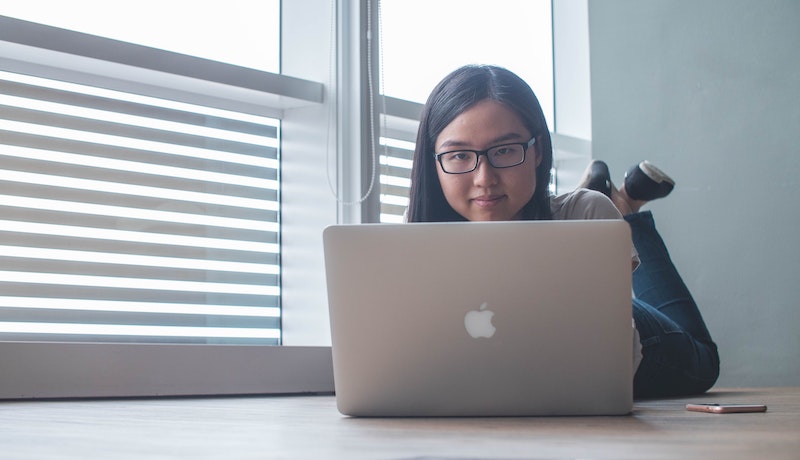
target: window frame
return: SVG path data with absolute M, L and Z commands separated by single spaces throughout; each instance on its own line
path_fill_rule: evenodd
M 281 74 L 273 74 L 38 25 L 0 16 L 0 64 L 10 70 L 93 84 L 123 91 L 154 91 L 153 82 L 167 86 L 172 98 L 178 93 L 188 103 L 215 101 L 222 108 L 230 108 L 222 98 L 210 98 L 207 94 L 224 94 L 226 100 L 237 100 L 235 109 L 282 119 L 282 227 L 283 346 L 196 345 L 0 342 L 0 364 L 5 376 L 0 385 L 0 399 L 258 394 L 332 393 L 333 385 L 321 235 L 324 226 L 336 223 L 378 222 L 379 194 L 377 188 L 368 199 L 353 206 L 366 188 L 371 158 L 358 152 L 371 152 L 371 138 L 367 129 L 369 98 L 381 105 L 376 84 L 371 95 L 366 84 L 369 71 L 377 82 L 378 68 L 367 69 L 367 51 L 377 63 L 378 46 L 367 46 L 367 36 L 377 37 L 377 0 L 307 0 L 281 3 Z M 589 99 L 565 107 L 558 96 L 571 92 L 570 84 L 589 89 L 588 35 L 585 45 L 587 54 L 572 61 L 557 52 L 564 42 L 558 37 L 565 24 L 588 34 L 587 0 L 577 2 L 553 1 L 555 96 L 554 154 L 557 164 L 582 165 L 591 157 L 591 140 L 558 133 L 558 118 L 591 113 Z M 374 126 L 408 133 L 422 105 L 386 98 L 387 121 L 383 122 L 376 111 Z M 159 65 L 131 60 L 131 54 L 110 52 L 112 41 L 134 55 L 140 52 L 161 57 Z M 201 76 L 193 93 L 183 86 L 185 76 Z M 558 73 L 584 75 L 583 81 L 563 83 Z M 325 162 L 334 158 L 330 168 L 307 168 L 307 161 Z M 69 59 L 70 67 L 48 65 L 53 56 Z M 577 166 L 559 167 L 559 174 L 570 172 L 577 177 Z M 339 200 L 331 194 L 326 182 L 331 178 Z
M 209 395 L 240 394 L 332 393 L 333 383 L 329 338 L 320 330 L 327 330 L 327 318 L 305 321 L 326 309 L 324 277 L 317 276 L 318 291 L 311 311 L 304 311 L 303 285 L 290 279 L 304 277 L 310 268 L 300 268 L 306 262 L 316 269 L 321 259 L 312 260 L 303 257 L 283 268 L 283 346 L 154 344 L 126 343 L 0 342 L 0 362 L 6 376 L 0 384 L 0 399 Z M 6 70 L 154 96 L 290 120 L 282 125 L 282 168 L 302 171 L 303 149 L 316 149 L 320 146 L 291 143 L 295 131 L 325 130 L 328 125 L 319 116 L 327 113 L 330 102 L 324 98 L 325 80 L 306 79 L 299 68 L 278 75 L 6 17 L 0 16 L 0 64 Z M 282 262 L 308 252 L 308 241 L 318 238 L 308 233 L 311 229 L 338 221 L 334 199 L 317 203 L 320 218 L 298 238 L 283 238 Z M 307 225 L 294 217 L 308 213 L 301 199 L 282 203 L 282 220 L 295 228 Z M 317 178 L 299 174 L 283 176 L 284 188 L 303 190 Z M 296 5 L 281 8 L 282 20 L 296 25 L 305 20 L 306 12 Z M 321 32 L 314 39 L 325 42 L 320 59 L 327 59 L 329 33 Z M 285 56 L 302 45 L 290 37 L 281 52 Z M 323 11 L 331 6 L 328 1 L 314 0 Z M 308 58 L 308 40 L 303 45 L 303 56 Z

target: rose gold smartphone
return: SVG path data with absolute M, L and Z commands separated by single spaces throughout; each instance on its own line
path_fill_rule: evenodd
M 766 405 L 760 404 L 686 404 L 686 410 L 693 411 L 724 414 L 725 413 L 741 413 L 764 412 L 767 410 Z

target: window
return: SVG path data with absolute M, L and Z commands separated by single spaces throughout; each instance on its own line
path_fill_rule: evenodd
M 3 2 L 0 6 L 0 15 L 135 44 L 274 73 L 280 72 L 280 0 L 227 0 L 223 2 L 198 2 L 191 0 L 147 0 L 110 2 L 103 0 L 27 0 L 23 2 Z
M 350 2 L 311 0 L 280 3 L 279 53 L 257 56 L 261 63 L 233 60 L 235 44 L 224 44 L 224 55 L 203 54 L 212 47 L 201 42 L 204 35 L 221 44 L 228 34 L 210 34 L 204 25 L 194 37 L 185 27 L 203 24 L 195 15 L 197 2 L 135 3 L 150 18 L 126 22 L 156 28 L 168 6 L 180 5 L 182 17 L 164 22 L 184 44 L 177 47 L 114 34 L 122 28 L 63 30 L 75 26 L 60 22 L 38 22 L 11 9 L 30 5 L 45 12 L 39 1 L 4 3 L 0 15 L 0 69 L 3 73 L 3 102 L 3 136 L 0 193 L 19 201 L 0 203 L 8 229 L 0 262 L 7 277 L 2 295 L 6 302 L 0 323 L 25 323 L 31 318 L 47 323 L 151 325 L 166 318 L 171 326 L 194 326 L 280 330 L 281 347 L 250 345 L 279 340 L 273 337 L 239 339 L 208 334 L 197 337 L 156 335 L 158 344 L 144 344 L 132 336 L 99 334 L 81 336 L 107 342 L 12 342 L 0 337 L 0 355 L 5 377 L 0 385 L 0 398 L 173 395 L 312 392 L 332 390 L 320 231 L 328 224 L 399 219 L 405 207 L 411 151 L 422 99 L 445 73 L 469 60 L 506 65 L 531 80 L 517 64 L 532 61 L 545 68 L 550 62 L 528 55 L 506 62 L 473 54 L 441 67 L 398 61 L 401 68 L 431 69 L 431 75 L 395 73 L 391 61 L 384 62 L 385 97 L 375 103 L 388 116 L 378 123 L 383 182 L 381 215 L 342 203 L 357 200 L 367 188 L 361 152 L 367 152 L 365 93 L 365 10 L 376 12 L 377 0 Z M 156 279 L 141 272 L 181 275 L 173 281 L 254 285 L 273 288 L 256 294 L 196 292 L 204 301 L 177 298 L 188 291 L 161 290 L 170 300 L 143 295 L 147 289 L 115 287 L 129 296 L 100 296 L 101 286 L 84 286 L 79 296 L 62 288 L 79 284 L 56 284 L 24 294 L 20 290 L 41 284 L 10 277 L 12 272 L 53 273 L 57 266 L 61 275 Z M 65 209 L 55 202 L 88 203 L 106 212 L 132 203 L 172 218 L 192 207 L 196 216 L 232 218 L 279 225 L 254 229 L 211 225 L 207 221 L 177 222 L 167 219 L 143 219 L 162 227 L 157 232 L 136 224 L 138 217 Z M 118 13 L 120 2 L 92 4 L 54 1 L 55 8 L 72 8 L 80 14 L 54 9 L 52 19 L 134 17 Z M 124 134 L 134 140 L 215 152 L 213 158 L 114 144 L 108 136 Z M 102 143 L 82 137 L 52 139 L 52 132 L 30 129 L 38 125 L 61 129 L 74 122 L 105 136 Z M 430 2 L 383 0 L 383 22 L 401 4 L 424 10 L 411 24 L 421 24 L 429 15 Z M 163 241 L 141 241 L 147 233 L 169 234 L 168 228 L 204 244 L 190 247 Z M 230 11 L 264 6 L 278 8 L 277 1 L 234 1 L 224 4 Z M 198 259 L 198 247 L 215 268 L 186 268 L 186 260 Z M 416 95 L 396 87 L 399 78 L 423 82 Z M 247 250 L 215 247 L 222 241 L 259 242 Z M 240 142 L 242 135 L 256 151 L 226 150 L 222 145 Z M 526 24 L 530 33 L 544 34 L 540 14 Z M 270 14 L 247 10 L 260 29 Z M 478 38 L 487 24 L 461 22 Z M 111 263 L 103 254 L 125 253 L 124 263 Z M 97 202 L 100 195 L 124 199 L 115 205 Z M 95 227 L 101 233 L 73 235 L 81 227 Z M 238 183 L 253 176 L 261 181 L 257 187 Z M 386 57 L 395 45 L 387 37 L 382 51 Z M 44 299 L 86 299 L 78 305 Z M 181 191 L 181 197 L 163 198 L 164 191 Z M 79 335 L 62 334 L 57 340 L 79 339 Z M 237 22 L 214 13 L 219 23 Z M 213 309 L 233 306 L 221 317 Z M 148 41 L 153 35 L 148 28 L 139 27 Z M 226 197 L 245 199 L 233 207 Z M 329 191 L 330 178 L 341 199 Z M 184 315 L 177 307 L 187 306 L 194 310 Z M 188 140 L 203 140 L 201 148 Z M 445 35 L 440 45 L 453 42 Z
M 0 282 L 4 287 L 0 302 L 0 340 L 117 341 L 278 344 L 280 340 L 280 193 L 278 143 L 278 120 L 10 73 L 0 73 L 0 216 Z
M 381 0 L 380 7 L 382 92 L 394 98 L 423 103 L 432 89 L 446 74 L 465 64 L 474 63 L 499 65 L 515 72 L 528 82 L 537 94 L 550 126 L 553 120 L 553 53 L 551 0 L 545 0 L 494 0 L 489 8 L 484 0 L 441 0 L 434 2 L 423 0 Z
M 282 263 L 288 251 L 297 254 L 307 242 L 284 238 L 282 216 L 289 215 L 290 226 L 308 211 L 281 196 L 285 183 L 293 190 L 307 188 L 295 171 L 284 181 L 282 168 L 303 169 L 304 155 L 294 140 L 313 125 L 307 113 L 324 112 L 322 83 L 221 63 L 0 16 L 0 59 L 3 132 L 0 193 L 9 199 L 3 201 L 3 299 L 6 303 L 0 314 L 6 332 L 0 339 L 0 357 L 7 377 L 0 385 L 0 398 L 313 392 L 333 389 L 328 346 L 255 347 L 251 345 L 286 343 L 286 324 L 296 337 L 298 308 L 289 308 L 294 316 L 286 321 L 286 279 L 297 278 L 297 263 Z M 172 326 L 172 331 L 136 333 L 93 330 L 96 325 L 113 323 L 125 329 Z M 60 322 L 55 343 L 40 342 L 49 323 Z M 335 223 L 335 210 L 321 217 Z M 145 288 L 154 279 L 159 289 Z M 169 344 L 137 343 L 153 340 Z
M 455 0 L 431 2 L 422 0 L 380 0 L 381 59 L 382 91 L 386 97 L 386 112 L 390 118 L 384 125 L 386 132 L 381 141 L 380 222 L 400 222 L 408 201 L 410 171 L 419 111 L 433 87 L 449 72 L 467 63 L 481 63 L 499 65 L 514 71 L 531 85 L 540 101 L 549 125 L 553 126 L 554 111 L 552 17 L 550 0 L 539 0 L 523 2 L 508 0 L 493 1 L 490 8 L 481 0 Z
M 280 231 L 279 120 L 211 106 L 212 101 L 190 104 L 174 101 L 165 87 L 154 97 L 141 89 L 135 93 L 108 90 L 91 75 L 72 77 L 73 84 L 40 76 L 36 69 L 26 68 L 16 73 L 0 72 L 0 128 L 5 131 L 0 141 L 2 214 L 0 281 L 6 288 L 0 299 L 0 340 L 193 342 L 280 344 Z M 279 1 L 231 1 L 222 6 L 203 5 L 180 0 L 166 4 L 149 0 L 128 5 L 89 0 L 66 2 L 35 0 L 2 5 L 0 13 L 17 17 L 5 27 L 44 31 L 41 41 L 52 47 L 69 46 L 46 41 L 59 30 L 41 27 L 38 23 L 65 28 L 71 43 L 92 42 L 113 53 L 144 59 L 149 50 L 131 43 L 271 71 L 279 70 Z M 94 40 L 95 35 L 123 41 Z M 180 16 L 182 28 L 173 27 Z M 16 57 L 12 48 L 5 56 Z

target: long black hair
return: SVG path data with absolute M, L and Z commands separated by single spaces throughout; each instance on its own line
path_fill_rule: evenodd
M 530 86 L 514 73 L 501 67 L 485 65 L 468 65 L 455 70 L 443 79 L 432 91 L 423 110 L 418 131 L 411 175 L 410 201 L 407 216 L 408 222 L 437 222 L 466 220 L 447 203 L 436 171 L 435 158 L 435 142 L 440 133 L 459 115 L 479 102 L 489 99 L 503 104 L 519 115 L 523 123 L 537 140 L 533 147 L 543 160 L 536 169 L 536 187 L 533 197 L 522 209 L 522 218 L 526 220 L 548 220 L 552 218 L 550 207 L 549 188 L 552 163 L 552 150 L 551 139 L 544 115 L 538 100 Z

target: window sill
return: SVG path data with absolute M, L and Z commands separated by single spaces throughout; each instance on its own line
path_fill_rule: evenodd
M 0 342 L 0 359 L 4 376 L 0 385 L 0 399 L 84 398 L 213 395 L 333 393 L 334 388 L 330 347 L 150 344 L 11 342 Z

